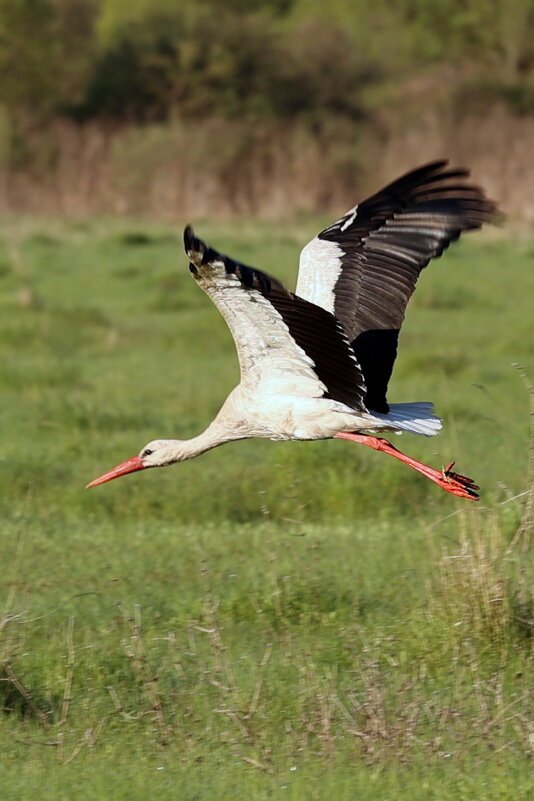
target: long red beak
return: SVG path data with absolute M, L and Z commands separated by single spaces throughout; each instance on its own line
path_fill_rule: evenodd
M 87 489 L 122 476 L 145 468 L 139 456 L 134 456 L 94 480 L 85 486 Z

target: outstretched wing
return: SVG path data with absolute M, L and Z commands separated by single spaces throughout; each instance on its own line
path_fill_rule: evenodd
M 196 237 L 192 228 L 188 226 L 184 232 L 184 246 L 190 261 L 190 270 L 200 286 L 207 293 L 223 315 L 233 336 L 239 359 L 242 382 L 256 386 L 261 382 L 267 392 L 330 398 L 358 410 L 364 409 L 365 386 L 362 374 L 343 328 L 330 312 L 294 295 L 275 279 L 259 271 L 239 263 L 217 252 Z
M 497 212 L 493 203 L 488 201 L 481 189 L 465 182 L 469 172 L 462 169 L 447 169 L 448 161 L 435 161 L 406 174 L 354 208 L 312 240 L 301 252 L 297 294 L 333 313 L 341 323 L 353 347 L 367 384 L 366 405 L 376 411 L 387 412 L 386 390 L 396 356 L 398 336 L 408 302 L 420 273 L 432 258 L 439 256 L 463 231 L 479 228 L 484 222 L 494 220 Z

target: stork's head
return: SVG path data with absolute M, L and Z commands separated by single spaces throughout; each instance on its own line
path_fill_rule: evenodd
M 181 450 L 180 448 L 181 442 L 178 440 L 155 440 L 150 442 L 141 450 L 139 454 L 127 460 L 89 483 L 86 488 L 92 487 L 133 472 L 149 468 L 169 465 L 182 460 Z

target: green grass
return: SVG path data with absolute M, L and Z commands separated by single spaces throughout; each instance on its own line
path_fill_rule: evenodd
M 187 464 L 129 477 L 85 493 L 82 485 L 157 437 L 191 437 L 207 424 L 238 377 L 233 343 L 218 313 L 190 279 L 178 232 L 153 226 L 94 220 L 80 225 L 22 224 L 0 230 L 2 496 L 0 658 L 2 785 L 5 797 L 24 799 L 324 799 L 527 799 L 533 790 L 529 760 L 534 751 L 531 638 L 533 605 L 525 503 L 529 402 L 516 361 L 532 371 L 533 241 L 494 236 L 467 238 L 424 273 L 409 311 L 390 395 L 396 401 L 433 399 L 446 424 L 439 439 L 403 437 L 402 449 L 437 466 L 455 457 L 460 471 L 476 478 L 483 492 L 479 506 L 456 500 L 390 458 L 341 442 L 296 443 L 242 442 L 223 447 Z M 321 223 L 304 221 L 291 226 L 205 224 L 198 231 L 226 252 L 292 281 L 299 248 Z

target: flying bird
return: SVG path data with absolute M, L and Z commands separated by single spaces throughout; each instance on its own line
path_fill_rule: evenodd
M 422 269 L 464 231 L 475 229 L 497 217 L 496 207 L 478 187 L 469 183 L 467 170 L 449 168 L 446 160 L 432 162 L 406 174 L 356 206 L 310 241 L 302 250 L 296 293 L 289 291 L 277 279 L 218 252 L 199 239 L 189 225 L 183 233 L 191 274 L 224 316 L 236 345 L 241 374 L 239 385 L 232 390 L 214 420 L 200 435 L 188 440 L 160 439 L 149 442 L 139 453 L 86 485 L 92 487 L 132 472 L 182 462 L 229 441 L 251 438 L 268 438 L 274 440 L 312 440 L 337 438 L 363 444 L 399 459 L 453 495 L 476 500 L 478 487 L 472 480 L 453 471 L 454 462 L 439 470 L 407 456 L 380 435 L 384 432 L 404 432 L 433 437 L 442 426 L 429 402 L 388 403 L 387 389 L 397 352 L 398 337 L 407 305 Z

